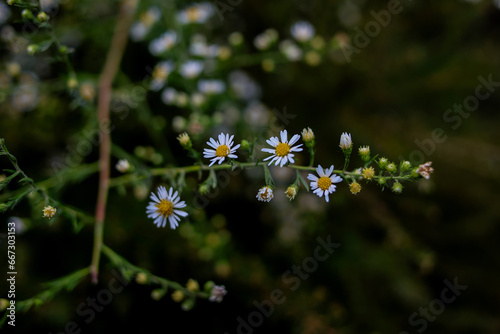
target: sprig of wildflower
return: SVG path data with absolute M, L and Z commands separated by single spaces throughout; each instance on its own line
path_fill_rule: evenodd
M 304 128 L 301 134 L 302 135 L 302 139 L 304 142 L 309 151 L 310 157 L 310 162 L 309 166 L 311 166 L 314 164 L 315 148 L 314 150 L 315 144 L 315 136 L 312 130 L 308 127 L 308 129 Z

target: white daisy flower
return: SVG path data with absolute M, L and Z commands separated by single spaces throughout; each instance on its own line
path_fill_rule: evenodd
M 177 14 L 177 18 L 180 23 L 185 24 L 200 23 L 204 23 L 213 15 L 215 11 L 213 5 L 207 2 L 200 3 L 194 4 L 181 11 Z
M 268 202 L 274 197 L 273 192 L 273 191 L 269 186 L 265 186 L 265 187 L 260 188 L 258 193 L 256 197 L 259 201 Z
M 298 41 L 301 42 L 305 42 L 311 39 L 315 34 L 315 30 L 313 26 L 308 22 L 304 21 L 297 21 L 291 28 L 291 33 L 294 38 Z
M 180 197 L 178 195 L 178 191 L 173 192 L 172 186 L 167 193 L 166 187 L 160 186 L 157 190 L 158 196 L 152 192 L 150 198 L 155 202 L 150 202 L 147 208 L 146 213 L 148 214 L 148 218 L 154 218 L 154 224 L 160 227 L 165 227 L 168 218 L 171 228 L 174 229 L 177 227 L 180 220 L 179 216 L 186 217 L 188 213 L 178 209 L 186 207 L 185 201 L 180 201 Z
M 266 161 L 272 159 L 268 165 L 271 165 L 274 161 L 276 166 L 279 164 L 281 168 L 288 162 L 293 163 L 295 162 L 293 158 L 295 155 L 290 152 L 298 152 L 302 151 L 301 144 L 294 147 L 291 146 L 300 139 L 300 135 L 296 134 L 291 138 L 289 143 L 287 137 L 287 130 L 280 131 L 281 142 L 277 137 L 272 137 L 266 141 L 270 145 L 274 147 L 274 149 L 264 148 L 261 151 L 273 154 L 263 160 Z
M 342 181 L 341 177 L 335 174 L 331 175 L 334 168 L 333 164 L 329 169 L 324 170 L 319 164 L 316 171 L 319 176 L 319 179 L 316 175 L 310 174 L 306 177 L 311 181 L 310 186 L 314 193 L 321 197 L 324 195 L 327 203 L 329 200 L 329 194 L 334 192 L 337 186 L 333 183 L 338 183 Z
M 177 41 L 177 34 L 174 30 L 169 30 L 163 34 L 158 38 L 155 39 L 150 42 L 149 46 L 149 50 L 152 55 L 159 55 L 166 51 L 170 50 L 173 47 Z
M 191 79 L 196 77 L 200 75 L 203 70 L 205 64 L 201 61 L 193 60 L 189 60 L 182 64 L 180 69 L 180 73 L 183 77 Z
M 175 65 L 173 61 L 163 61 L 159 63 L 155 66 L 155 67 L 152 74 L 152 80 L 150 84 L 150 88 L 154 91 L 158 91 L 159 90 L 163 87 L 166 82 L 169 75 L 174 69 Z
M 199 80 L 197 85 L 199 91 L 208 95 L 214 94 L 218 94 L 223 93 L 226 89 L 226 85 L 224 81 L 216 79 L 204 79 L 200 80 Z
M 215 141 L 212 137 L 207 143 L 207 144 L 214 149 L 204 149 L 204 158 L 212 158 L 211 162 L 209 167 L 213 165 L 217 160 L 220 165 L 224 161 L 226 157 L 236 159 L 238 155 L 234 154 L 239 147 L 240 147 L 240 143 L 232 148 L 234 134 L 230 138 L 228 134 L 224 135 L 222 132 L 218 137 L 219 141 Z

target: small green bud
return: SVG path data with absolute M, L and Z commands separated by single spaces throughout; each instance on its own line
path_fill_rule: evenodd
M 242 44 L 244 39 L 244 37 L 241 33 L 237 32 L 234 32 L 229 35 L 229 43 L 234 46 L 238 46 Z
M 194 306 L 194 299 L 192 298 L 188 298 L 190 299 L 186 299 L 181 305 L 182 310 L 187 311 L 191 310 Z
M 198 190 L 201 195 L 204 195 L 208 193 L 209 191 L 209 186 L 206 184 L 204 183 L 200 185 Z
M 361 146 L 360 148 L 359 146 L 358 152 L 362 161 L 366 163 L 370 160 L 370 150 L 369 146 Z
M 212 289 L 215 285 L 216 284 L 212 281 L 208 281 L 204 284 L 204 288 L 203 288 L 205 292 L 209 293 L 213 290 Z
M 402 173 L 406 172 L 410 170 L 412 166 L 410 162 L 408 161 L 403 161 L 400 166 L 400 170 Z
M 395 173 L 397 170 L 397 168 L 395 164 L 391 162 L 392 163 L 387 164 L 386 169 L 387 171 L 391 173 Z
M 33 55 L 37 53 L 39 49 L 39 46 L 35 44 L 31 44 L 29 45 L 28 45 L 26 50 L 28 54 Z
M 180 290 L 177 290 L 173 292 L 171 296 L 173 301 L 177 302 L 181 302 L 184 298 L 185 297 L 184 293 Z
M 392 189 L 392 191 L 397 194 L 401 194 L 403 189 L 403 187 L 401 183 L 397 181 L 393 184 Z
M 10 207 L 4 203 L 0 203 L 0 213 L 2 213 L 6 211 L 8 211 L 6 210 Z
M 65 54 L 69 51 L 68 50 L 67 46 L 63 45 L 61 45 L 59 49 L 59 52 L 64 55 Z
M 22 18 L 29 20 L 33 19 L 34 17 L 33 13 L 28 9 L 24 9 L 21 13 Z
M 242 140 L 241 143 L 241 148 L 244 150 L 250 150 L 250 142 L 246 140 Z
M 383 186 L 387 184 L 386 183 L 387 179 L 384 177 L 380 177 L 378 180 L 379 185 Z
M 383 157 L 381 159 L 380 157 L 378 164 L 380 169 L 384 169 L 387 166 L 388 162 L 387 158 Z
M 164 296 L 167 291 L 166 289 L 156 289 L 151 292 L 151 298 L 154 300 L 159 300 Z
M 44 12 L 42 11 L 38 13 L 37 18 L 40 22 L 44 22 L 49 20 L 50 19 L 49 15 L 48 15 Z

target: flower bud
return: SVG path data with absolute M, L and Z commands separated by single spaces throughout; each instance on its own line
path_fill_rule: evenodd
M 298 187 L 295 185 L 290 185 L 285 192 L 286 197 L 290 200 L 293 200 L 296 196 L 298 191 Z
M 315 144 L 315 136 L 312 130 L 308 127 L 303 129 L 301 135 L 302 135 L 302 139 L 306 145 L 307 147 L 312 148 Z
M 189 149 L 192 147 L 192 143 L 189 135 L 185 132 L 184 132 L 177 137 L 177 138 L 179 142 L 184 148 Z
M 393 184 L 392 189 L 392 191 L 397 194 L 401 194 L 403 189 L 403 187 L 401 183 L 397 181 Z
M 370 150 L 369 146 L 361 146 L 360 148 L 359 146 L 358 152 L 362 161 L 366 163 L 370 160 Z
M 197 281 L 193 279 L 189 279 L 186 285 L 187 290 L 194 292 L 199 290 L 199 285 Z
M 375 173 L 375 171 L 373 167 L 368 167 L 363 169 L 362 174 L 365 179 L 370 180 L 374 177 Z
M 176 302 L 181 302 L 184 298 L 185 297 L 183 292 L 181 290 L 177 290 L 173 292 L 171 296 L 172 300 Z
M 408 161 L 402 161 L 400 167 L 400 171 L 403 173 L 409 171 L 412 167 L 411 163 Z
M 246 150 L 250 150 L 250 144 L 248 140 L 242 140 L 241 143 L 241 149 Z
M 395 173 L 397 170 L 397 168 L 395 164 L 391 162 L 392 163 L 388 163 L 386 167 L 386 170 L 391 173 Z
M 386 165 L 387 167 L 388 162 L 387 158 L 383 157 L 381 159 L 380 157 L 378 164 L 380 169 L 385 169 Z
M 57 211 L 57 209 L 51 206 L 47 206 L 42 210 L 43 213 L 43 217 L 48 218 L 50 219 L 54 217 Z
M 37 53 L 39 49 L 39 46 L 35 44 L 31 44 L 29 45 L 28 45 L 26 50 L 28 54 L 33 55 Z
M 339 146 L 341 147 L 344 152 L 347 151 L 349 151 L 352 147 L 352 142 L 351 135 L 345 132 L 343 133 L 342 133 Z
M 33 13 L 28 9 L 23 9 L 25 10 L 22 10 L 21 14 L 22 18 L 29 20 L 33 19 L 34 17 Z
M 359 193 L 360 192 L 362 188 L 360 184 L 357 181 L 353 181 L 350 185 L 350 189 L 351 193 L 355 195 Z
M 146 284 L 147 282 L 147 275 L 145 273 L 141 272 L 140 272 L 136 275 L 135 280 L 138 284 Z
M 37 19 L 42 22 L 48 21 L 50 19 L 49 15 L 48 15 L 44 12 L 42 11 L 37 14 Z
M 241 33 L 237 32 L 234 32 L 229 35 L 229 43 L 234 46 L 238 46 L 242 44 L 244 39 L 243 35 Z

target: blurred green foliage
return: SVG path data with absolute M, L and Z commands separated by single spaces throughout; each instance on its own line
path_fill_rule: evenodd
M 401 1 L 402 11 L 347 62 L 341 49 L 327 53 L 318 67 L 302 62 L 277 64 L 273 72 L 263 71 L 260 61 L 242 68 L 262 86 L 262 101 L 268 106 L 295 116 L 285 127 L 293 134 L 308 126 L 315 131 L 317 145 L 316 162 L 341 167 L 344 158 L 337 142 L 342 132 L 351 132 L 355 145 L 366 145 L 394 162 L 422 148 L 416 143 L 424 141 L 435 171 L 430 180 L 405 186 L 402 196 L 381 190 L 374 184 L 363 185 L 362 191 L 354 197 L 342 183 L 327 204 L 302 188 L 292 203 L 277 189 L 274 201 L 265 204 L 254 199 L 264 175 L 250 171 L 231 176 L 227 186 L 218 190 L 203 209 L 195 206 L 198 175 L 188 175 L 182 196 L 191 207 L 188 221 L 183 221 L 177 230 L 157 229 L 146 216 L 147 195 L 157 185 L 169 181 L 159 178 L 111 189 L 104 235 L 106 245 L 134 264 L 158 275 L 184 284 L 191 277 L 199 282 L 214 281 L 225 286 L 228 292 L 221 304 L 201 301 L 188 313 L 170 298 L 153 299 L 150 292 L 159 286 L 130 283 L 88 323 L 75 310 L 89 298 L 95 298 L 114 278 L 109 260 L 103 259 L 100 283 L 94 287 L 87 277 L 70 292 L 62 292 L 40 308 L 17 314 L 17 330 L 62 333 L 68 321 L 75 321 L 84 332 L 135 330 L 145 332 L 183 328 L 182 332 L 238 333 L 238 316 L 248 322 L 248 316 L 259 309 L 253 303 L 271 299 L 273 289 L 280 289 L 286 298 L 254 332 L 319 333 L 379 333 L 420 332 L 433 333 L 500 333 L 498 284 L 499 220 L 500 143 L 498 107 L 500 98 L 497 88 L 455 128 L 444 119 L 445 112 L 474 94 L 482 76 L 500 83 L 500 9 L 491 1 L 444 1 L 435 2 Z M 94 99 L 84 100 L 78 90 L 67 90 L 68 68 L 49 50 L 34 56 L 2 51 L 0 70 L 4 77 L 9 63 L 19 62 L 22 73 L 36 73 L 37 89 L 36 107 L 18 111 L 11 99 L 16 81 L 2 86 L 0 134 L 26 174 L 37 182 L 53 176 L 53 159 L 65 158 L 97 124 Z M 113 166 L 119 158 L 128 158 L 137 169 L 192 163 L 178 143 L 173 125 L 175 116 L 189 117 L 189 110 L 163 104 L 159 92 L 137 90 L 157 61 L 148 51 L 148 43 L 129 41 L 115 84 L 115 95 L 132 103 L 126 118 L 113 114 Z M 289 36 L 289 27 L 300 18 L 309 21 L 330 46 L 332 36 L 349 39 L 354 47 L 358 32 L 375 19 L 371 11 L 387 9 L 387 1 L 242 1 L 221 17 L 217 15 L 197 29 L 211 40 L 225 44 L 230 33 L 240 31 L 250 52 L 253 38 L 268 28 L 275 28 L 281 36 Z M 29 298 L 43 290 L 42 284 L 80 269 L 90 264 L 93 227 L 88 223 L 76 234 L 70 219 L 58 215 L 49 223 L 38 214 L 44 205 L 26 200 L 2 216 L 3 225 L 19 216 L 27 230 L 17 236 L 17 301 Z M 75 50 L 68 56 L 80 83 L 96 84 L 114 30 L 118 1 L 63 1 L 50 22 L 61 43 Z M 98 158 L 96 145 L 81 160 L 81 167 L 90 166 L 85 173 L 67 172 L 72 182 L 49 189 L 50 195 L 90 215 L 94 212 L 98 178 L 91 166 Z M 312 255 L 320 238 L 342 244 L 293 291 L 282 275 Z M 468 288 L 435 316 L 417 324 L 408 322 L 412 314 L 441 299 L 446 280 L 456 279 Z M 165 14 L 162 24 L 168 25 L 185 2 L 141 1 L 138 14 L 157 4 Z M 0 29 L 10 28 L 36 42 L 44 36 L 23 31 L 19 8 L 10 7 L 11 17 Z M 260 128 L 239 123 L 235 127 L 238 139 L 250 139 Z M 271 168 L 278 186 L 285 190 L 293 176 Z M 212 133 L 210 126 L 193 138 L 193 146 L 201 149 Z M 446 139 L 439 143 L 430 140 L 435 129 L 442 129 Z M 1 168 L 11 168 L 7 159 L 0 159 Z M 304 151 L 299 163 L 308 162 Z M 225 101 L 211 101 L 218 108 Z M 2 50 L 10 50 L 4 38 Z M 112 178 L 121 174 L 113 169 Z

